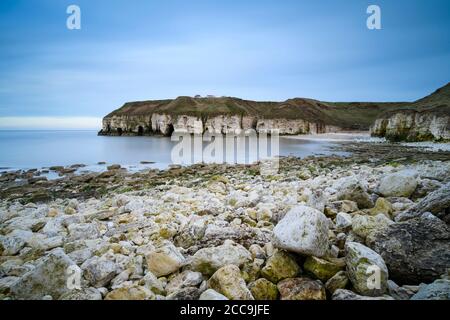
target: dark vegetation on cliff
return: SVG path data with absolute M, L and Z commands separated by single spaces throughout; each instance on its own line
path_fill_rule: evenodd
M 367 130 L 379 117 L 386 117 L 395 112 L 412 112 L 417 111 L 450 114 L 450 84 L 447 85 L 428 96 L 414 102 L 324 102 L 312 99 L 298 98 L 290 99 L 283 102 L 260 102 L 240 99 L 233 97 L 190 97 L 184 96 L 173 99 L 132 102 L 126 103 L 120 108 L 107 115 L 106 119 L 113 116 L 138 116 L 154 114 L 187 115 L 196 116 L 200 118 L 208 118 L 220 115 L 233 115 L 252 116 L 269 119 L 302 119 L 314 123 L 322 123 L 328 125 L 332 125 L 347 129 L 360 130 Z
M 399 112 L 411 113 L 412 112 L 426 113 L 430 113 L 434 114 L 438 116 L 443 115 L 450 115 L 450 82 L 448 84 L 438 89 L 431 94 L 414 102 L 402 105 L 397 108 L 390 110 L 386 112 L 381 115 L 383 117 L 388 117 L 393 114 Z

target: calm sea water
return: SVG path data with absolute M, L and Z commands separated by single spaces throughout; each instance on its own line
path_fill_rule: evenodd
M 65 166 L 76 164 L 84 164 L 88 166 L 82 170 L 102 171 L 108 164 L 120 164 L 131 170 L 138 170 L 149 167 L 164 169 L 171 164 L 171 152 L 175 143 L 166 137 L 113 137 L 97 136 L 97 131 L 0 131 L 0 170 L 42 168 L 59 165 Z M 328 154 L 332 153 L 329 149 L 331 142 L 286 139 L 280 138 L 280 152 L 282 156 L 292 155 L 302 157 L 311 155 Z M 140 161 L 150 161 L 155 163 L 142 165 Z M 106 162 L 106 165 L 98 165 L 97 162 Z

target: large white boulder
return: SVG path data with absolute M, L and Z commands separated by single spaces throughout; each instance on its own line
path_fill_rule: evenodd
M 217 270 L 224 266 L 233 264 L 239 267 L 252 259 L 250 252 L 241 245 L 237 244 L 230 240 L 226 240 L 224 244 L 220 246 L 202 249 L 196 252 L 192 258 L 191 264 L 194 271 L 198 271 L 205 274 L 213 274 Z
M 26 299 L 37 300 L 49 295 L 54 299 L 58 299 L 62 295 L 70 291 L 68 285 L 70 271 L 69 267 L 77 268 L 74 262 L 66 255 L 62 249 L 55 249 L 40 261 L 34 269 L 25 274 L 16 282 L 10 288 L 12 295 L 21 299 Z
M 273 242 L 276 247 L 286 250 L 306 255 L 312 255 L 318 257 L 326 256 L 329 248 L 328 229 L 328 221 L 325 215 L 316 209 L 307 206 L 301 205 L 291 209 L 285 216 L 276 226 L 273 231 Z
M 385 197 L 410 197 L 417 187 L 418 183 L 417 172 L 412 170 L 402 170 L 402 171 L 387 175 L 381 179 L 378 189 L 381 194 Z

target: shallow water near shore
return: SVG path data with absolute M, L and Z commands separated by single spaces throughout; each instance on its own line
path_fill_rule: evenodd
M 119 164 L 131 171 L 136 171 L 149 168 L 166 169 L 171 163 L 171 151 L 176 142 L 172 142 L 170 138 L 157 136 L 145 137 L 117 137 L 97 136 L 97 131 L 0 131 L 0 170 L 8 170 L 42 168 L 53 166 L 67 166 L 77 164 L 87 165 L 78 171 L 104 171 L 109 164 Z M 280 155 L 302 157 L 318 155 L 328 155 L 332 154 L 345 155 L 347 153 L 334 151 L 329 148 L 336 145 L 335 141 L 289 139 L 280 137 Z M 106 164 L 97 164 L 104 161 Z

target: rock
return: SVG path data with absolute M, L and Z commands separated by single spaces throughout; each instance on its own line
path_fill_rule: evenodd
M 356 202 L 348 200 L 342 200 L 340 201 L 334 201 L 330 203 L 325 206 L 324 212 L 327 217 L 334 218 L 340 212 L 349 213 L 358 211 L 358 206 Z
M 183 226 L 178 234 L 174 240 L 174 244 L 178 246 L 186 249 L 196 244 L 196 242 L 202 239 L 205 233 L 209 216 L 190 215 L 189 219 Z
M 161 294 L 165 293 L 164 285 L 153 273 L 149 272 L 148 271 L 138 284 L 143 285 L 150 290 L 156 294 Z
M 21 278 L 14 276 L 6 276 L 8 277 L 1 278 L 0 281 L 0 294 L 8 294 L 10 291 L 11 286 L 12 286 Z
M 372 208 L 374 205 L 372 200 L 367 192 L 367 188 L 358 178 L 354 176 L 342 178 L 335 183 L 334 189 L 338 190 L 337 197 L 338 200 L 348 200 L 356 202 L 360 209 L 368 208 Z
M 345 271 L 341 271 L 337 273 L 334 276 L 328 280 L 325 285 L 326 289 L 332 294 L 337 290 L 340 289 L 344 289 L 347 287 L 349 280 Z
M 178 290 L 166 296 L 166 300 L 183 300 L 181 301 L 190 300 L 198 300 L 200 296 L 201 293 L 199 289 L 195 287 L 187 287 Z
M 166 291 L 168 295 L 172 293 L 188 287 L 195 287 L 199 286 L 202 282 L 203 281 L 203 277 L 201 273 L 199 272 L 195 272 L 190 270 L 186 270 L 172 278 L 169 282 L 166 287 Z
M 436 279 L 450 267 L 450 229 L 443 221 L 430 214 L 423 214 L 421 217 L 399 223 L 392 224 L 387 228 L 371 234 L 366 241 L 367 245 L 381 255 L 388 266 L 392 280 L 400 284 L 411 284 L 430 283 Z
M 94 256 L 84 262 L 81 266 L 81 268 L 84 272 L 84 276 L 94 287 L 98 288 L 106 286 L 119 272 L 118 267 L 115 262 L 104 257 Z
M 93 256 L 93 250 L 89 248 L 84 248 L 86 249 L 81 249 L 70 252 L 68 255 L 77 265 L 81 265 L 87 260 Z
M 75 209 L 71 207 L 68 206 L 64 209 L 64 213 L 67 215 L 75 215 L 77 213 L 76 209 Z
M 240 267 L 247 262 L 251 260 L 252 257 L 249 251 L 242 246 L 233 242 L 233 241 L 228 240 L 222 245 L 217 247 L 205 248 L 196 252 L 192 258 L 191 262 L 192 270 L 198 271 L 204 274 L 212 274 L 223 266 L 232 264 Z
M 443 218 L 449 215 L 450 201 L 450 183 L 447 183 L 439 189 L 429 194 L 412 207 L 395 217 L 395 220 L 399 222 L 414 218 L 419 216 L 426 212 L 432 213 Z
M 357 215 L 353 217 L 352 229 L 354 233 L 364 239 L 374 232 L 385 228 L 394 223 L 393 221 L 389 219 L 383 214 L 379 214 L 374 216 Z
M 370 210 L 370 215 L 377 216 L 375 215 L 382 214 L 386 216 L 386 217 L 390 219 L 394 211 L 392 204 L 387 200 L 385 198 L 379 197 L 381 198 L 378 198 L 375 204 L 375 207 Z
M 59 299 L 60 300 L 102 300 L 102 295 L 100 291 L 98 289 L 94 288 L 85 288 L 87 289 L 76 290 L 76 289 L 66 293 L 62 295 Z
M 247 283 L 252 282 L 260 278 L 261 272 L 261 270 L 264 264 L 265 260 L 261 259 L 254 259 L 253 261 L 245 264 L 244 265 L 241 270 L 241 274 L 244 279 Z
M 388 291 L 390 296 L 397 300 L 410 300 L 411 296 L 415 293 L 411 291 L 397 285 L 394 281 L 390 280 L 388 282 Z
M 266 256 L 264 249 L 260 246 L 256 244 L 249 246 L 249 251 L 251 254 L 253 259 L 261 259 L 265 260 Z
M 324 214 L 317 210 L 306 206 L 300 205 L 290 210 L 286 215 L 276 226 L 273 230 L 273 242 L 276 247 L 289 251 L 307 255 L 311 255 L 319 257 L 324 257 L 327 253 L 329 248 L 328 231 L 328 220 Z
M 81 224 L 70 224 L 68 227 L 69 234 L 70 238 L 69 241 L 73 241 L 83 239 L 96 239 L 100 237 L 100 234 L 98 229 L 96 225 L 92 223 L 85 223 Z
M 76 266 L 72 260 L 66 255 L 62 249 L 56 249 L 52 251 L 39 262 L 34 269 L 28 272 L 12 285 L 10 289 L 13 296 L 22 299 L 39 300 L 46 295 L 51 295 L 54 299 L 58 299 L 62 295 L 69 291 L 67 284 L 69 267 Z
M 213 289 L 222 294 L 231 300 L 254 300 L 253 296 L 246 286 L 244 279 L 241 276 L 240 271 L 238 267 L 234 265 L 229 265 L 221 268 L 215 272 L 208 282 L 209 287 Z
M 312 280 L 307 278 L 292 278 L 290 279 L 286 279 L 280 282 L 279 282 L 277 286 L 281 296 L 281 300 L 326 300 L 326 294 L 325 289 L 323 285 L 320 281 L 316 280 Z
M 249 288 L 255 300 L 277 300 L 278 296 L 279 295 L 277 286 L 271 282 L 265 279 L 261 278 L 249 284 Z
M 339 212 L 336 216 L 335 225 L 336 229 L 343 230 L 344 230 L 352 226 L 352 217 L 348 214 L 343 212 Z
M 419 290 L 410 300 L 450 300 L 450 281 L 443 279 L 439 279 L 434 282 L 430 284 L 426 285 L 421 285 Z
M 312 178 L 312 174 L 311 174 L 310 170 L 309 170 L 305 168 L 304 168 L 300 170 L 297 175 L 300 179 L 305 180 L 311 179 Z
M 385 177 L 381 179 L 378 189 L 381 194 L 386 197 L 405 197 L 409 198 L 415 190 L 418 184 L 417 172 L 412 170 L 404 170 L 396 173 L 386 175 Z
M 31 231 L 19 230 L 14 230 L 6 236 L 0 236 L 0 253 L 5 256 L 12 256 L 17 255 L 22 248 L 26 245 L 27 241 L 31 238 L 33 234 Z
M 416 200 L 422 198 L 435 191 L 441 188 L 442 187 L 442 183 L 438 181 L 429 179 L 421 179 L 416 189 L 412 195 L 411 194 L 411 198 Z
M 348 301 L 353 300 L 394 300 L 393 298 L 387 295 L 376 297 L 362 296 L 355 293 L 349 290 L 341 289 L 337 289 L 332 296 L 332 300 L 344 300 Z
M 79 207 L 79 203 L 77 199 L 70 199 L 67 206 L 76 210 L 78 210 Z
M 334 259 L 330 261 L 315 257 L 311 256 L 306 259 L 304 266 L 304 270 L 312 274 L 316 277 L 323 282 L 325 282 L 332 277 L 337 273 L 345 268 L 345 262 L 341 259 Z
M 368 296 L 381 296 L 387 291 L 388 269 L 381 256 L 371 249 L 359 243 L 353 242 L 347 242 L 345 247 L 346 251 L 346 256 L 347 274 L 355 289 L 360 294 Z
M 114 290 L 110 292 L 106 295 L 105 300 L 151 300 L 155 299 L 155 294 L 148 289 L 142 286 L 131 286 L 129 287 L 122 287 Z
M 207 289 L 207 290 L 203 292 L 200 296 L 199 300 L 230 300 L 225 296 L 212 289 Z
M 297 276 L 301 271 L 301 270 L 294 258 L 289 254 L 283 251 L 278 250 L 270 257 L 268 259 L 265 266 L 261 269 L 261 275 L 265 278 L 274 283 L 277 283 L 282 280 L 288 278 L 293 278 Z
M 184 265 L 186 261 L 184 257 L 176 247 L 171 243 L 169 242 L 149 253 L 146 257 L 147 264 L 148 270 L 158 277 L 164 276 L 172 273 L 178 270 Z
M 117 170 L 121 169 L 121 165 L 117 164 L 112 164 L 114 165 L 107 166 L 107 169 L 108 171 Z

